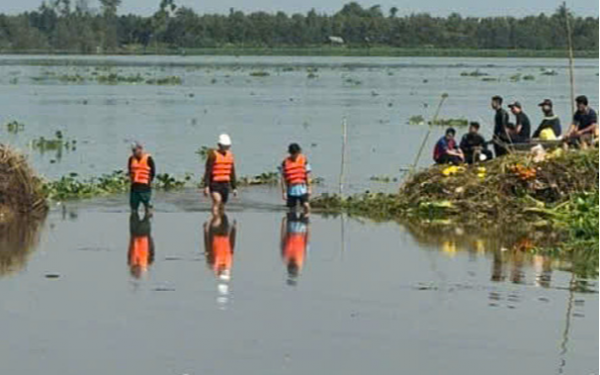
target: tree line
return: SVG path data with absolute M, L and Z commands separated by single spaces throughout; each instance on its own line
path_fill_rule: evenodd
M 155 13 L 148 17 L 133 14 L 121 15 L 117 12 L 122 0 L 100 0 L 100 8 L 91 8 L 88 0 L 48 0 L 35 10 L 16 15 L 0 14 L 0 50 L 17 52 L 35 50 L 76 52 L 80 53 L 115 52 L 129 48 L 145 49 L 155 47 L 178 49 L 238 47 L 305 47 L 339 44 L 355 47 L 385 46 L 400 48 L 504 49 L 557 50 L 567 48 L 566 17 L 571 21 L 574 50 L 598 51 L 599 25 L 597 16 L 584 17 L 572 15 L 563 4 L 552 15 L 543 14 L 521 17 L 464 17 L 459 14 L 452 14 L 446 17 L 435 17 L 425 13 L 399 16 L 400 8 L 394 7 L 386 11 L 377 5 L 366 8 L 354 2 L 344 5 L 341 10 L 332 15 L 322 14 L 312 10 L 305 14 L 295 14 L 259 12 L 247 13 L 233 9 L 227 14 L 199 14 L 190 8 L 177 6 L 174 0 L 160 0 Z

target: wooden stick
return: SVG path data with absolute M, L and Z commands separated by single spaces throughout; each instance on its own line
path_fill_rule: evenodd
M 344 195 L 344 191 L 346 163 L 346 159 L 347 137 L 347 122 L 346 118 L 343 118 L 342 125 L 342 147 L 341 164 L 341 168 L 339 182 L 339 193 L 342 198 Z
M 448 94 L 442 94 L 440 102 L 435 113 L 434 117 L 432 121 L 429 125 L 429 128 L 425 136 L 418 152 L 415 160 L 411 169 L 411 173 L 414 173 L 420 160 L 423 151 L 426 145 L 432 131 L 432 127 L 436 124 L 443 105 L 445 101 L 448 97 Z
M 570 82 L 570 90 L 572 114 L 574 114 L 576 110 L 575 105 L 575 89 L 574 66 L 574 57 L 572 35 L 572 31 L 569 11 L 567 7 L 566 2 L 563 2 L 563 6 L 565 14 L 567 35 L 568 47 L 569 64 Z

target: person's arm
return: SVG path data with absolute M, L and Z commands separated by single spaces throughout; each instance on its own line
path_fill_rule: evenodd
M 282 163 L 280 167 L 279 167 L 281 179 L 280 183 L 281 187 L 282 195 L 284 201 L 287 200 L 287 193 L 288 189 L 287 182 L 285 178 L 284 166 L 285 162 L 283 163 Z
M 553 129 L 557 137 L 561 136 L 562 132 L 562 128 L 561 123 L 559 118 L 556 118 L 553 122 Z
M 307 176 L 306 180 L 307 186 L 307 192 L 309 196 L 312 195 L 312 183 L 311 178 L 312 168 L 311 166 L 307 161 L 306 166 L 306 172 Z
M 209 189 L 212 177 L 212 172 L 216 157 L 213 152 L 209 152 L 206 162 L 205 169 L 204 181 L 204 185 L 205 189 Z
M 156 168 L 154 160 L 152 157 L 149 157 L 148 160 L 148 164 L 150 168 L 150 179 L 151 183 L 155 178 L 156 174 Z
M 131 166 L 132 162 L 132 160 L 133 156 L 130 156 L 128 160 L 128 167 L 127 165 L 128 174 L 130 181 L 133 181 L 134 178 Z
M 235 164 L 232 166 L 230 178 L 231 182 L 230 181 L 231 187 L 234 192 L 235 193 L 237 189 L 237 181 Z

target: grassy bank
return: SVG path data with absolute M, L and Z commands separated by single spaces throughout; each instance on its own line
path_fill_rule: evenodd
M 315 199 L 314 207 L 326 212 L 346 212 L 350 214 L 380 220 L 394 220 L 415 222 L 430 225 L 451 227 L 457 225 L 484 230 L 492 230 L 499 227 L 526 233 L 542 232 L 551 234 L 532 239 L 531 247 L 576 251 L 598 249 L 598 150 L 585 151 L 575 151 L 558 155 L 551 155 L 541 162 L 535 162 L 531 157 L 523 155 L 513 155 L 487 163 L 483 166 L 459 167 L 436 166 L 412 176 L 402 185 L 398 194 L 378 194 L 368 193 L 343 199 L 338 196 L 323 196 Z
M 312 47 L 232 47 L 210 48 L 175 49 L 160 47 L 156 48 L 126 47 L 110 53 L 117 55 L 166 55 L 201 56 L 329 56 L 334 57 L 338 56 L 359 57 L 371 56 L 376 57 L 461 57 L 516 58 L 566 58 L 568 53 L 564 50 L 484 49 L 436 48 L 414 48 L 376 47 L 314 46 Z M 6 50 L 0 50 L 0 54 L 27 55 L 37 55 L 41 54 L 54 55 L 80 55 L 80 51 L 58 50 Z M 598 50 L 580 50 L 575 52 L 575 58 L 598 58 Z

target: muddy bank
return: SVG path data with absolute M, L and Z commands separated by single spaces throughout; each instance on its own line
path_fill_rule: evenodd
M 539 161 L 528 155 L 513 155 L 477 166 L 454 167 L 436 166 L 414 175 L 403 184 L 397 194 L 378 194 L 368 193 L 343 199 L 338 196 L 323 195 L 315 200 L 314 206 L 326 212 L 347 212 L 351 214 L 382 220 L 409 220 L 414 223 L 435 224 L 439 226 L 464 226 L 479 230 L 492 230 L 503 227 L 512 228 L 528 233 L 539 232 L 552 235 L 541 235 L 530 247 L 540 245 L 547 248 L 598 249 L 598 150 L 553 154 Z

